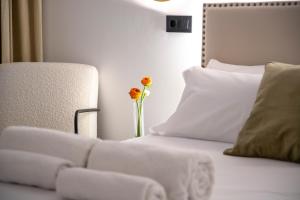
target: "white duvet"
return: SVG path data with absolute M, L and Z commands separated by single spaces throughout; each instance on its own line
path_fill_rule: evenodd
M 205 152 L 211 156 L 215 167 L 215 183 L 212 194 L 211 200 L 300 200 L 300 165 L 295 163 L 274 160 L 255 158 L 235 157 L 223 155 L 224 148 L 225 149 L 232 146 L 232 144 L 226 143 L 208 141 L 188 139 L 172 137 L 154 136 L 148 136 L 137 139 L 129 140 L 129 142 L 133 142 L 165 146 L 179 148 L 198 150 L 202 152 Z

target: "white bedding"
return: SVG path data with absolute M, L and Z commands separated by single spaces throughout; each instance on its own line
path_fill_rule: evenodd
M 300 200 L 300 165 L 295 163 L 286 162 L 267 159 L 236 157 L 223 155 L 223 151 L 227 148 L 232 146 L 233 144 L 200 140 L 189 139 L 172 137 L 156 136 L 149 135 L 141 138 L 129 140 L 129 142 L 133 142 L 157 145 L 166 146 L 177 148 L 191 149 L 208 153 L 211 157 L 215 166 L 215 183 L 212 195 L 211 200 Z

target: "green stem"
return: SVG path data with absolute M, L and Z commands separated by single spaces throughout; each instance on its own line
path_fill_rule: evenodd
M 141 127 L 142 129 L 141 125 L 142 126 L 141 122 L 142 108 L 143 103 L 145 96 L 145 92 L 146 86 L 144 86 L 141 94 L 140 101 L 139 103 L 138 100 L 136 101 L 137 111 L 138 112 L 137 115 L 137 130 L 136 137 L 141 137 Z
M 140 128 L 141 130 L 140 116 L 140 108 L 138 102 L 139 101 L 136 101 L 137 111 L 138 112 L 137 117 L 137 126 L 136 137 L 140 137 L 141 136 L 141 132 Z
M 145 91 L 146 87 L 144 85 L 143 89 L 140 100 L 140 105 L 143 103 L 145 95 Z
M 142 126 L 141 122 L 142 106 L 144 99 L 145 95 L 145 91 L 146 87 L 144 85 L 142 92 L 140 100 L 140 101 L 139 105 L 137 101 L 137 105 L 138 111 L 137 128 L 137 137 L 140 137 L 141 135 L 141 124 Z

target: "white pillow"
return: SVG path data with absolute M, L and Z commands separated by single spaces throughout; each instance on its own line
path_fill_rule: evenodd
M 150 132 L 161 135 L 182 137 L 218 141 L 223 142 L 234 143 L 238 136 L 239 132 L 250 114 L 251 110 L 256 98 L 256 94 L 262 77 L 262 75 L 228 72 L 210 69 L 204 69 L 200 67 L 194 67 L 187 70 L 183 73 L 186 85 L 180 102 L 175 113 L 164 123 L 151 128 Z
M 217 60 L 213 59 L 211 59 L 208 64 L 207 67 L 207 68 L 211 69 L 215 69 L 223 71 L 232 72 L 246 73 L 253 74 L 263 74 L 265 66 L 263 65 L 250 66 L 238 65 L 229 64 L 223 63 Z

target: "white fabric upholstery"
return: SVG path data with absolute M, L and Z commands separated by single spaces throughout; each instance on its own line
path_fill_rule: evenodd
M 33 152 L 52 156 L 61 158 L 72 161 L 76 166 L 85 166 L 89 152 L 93 145 L 97 140 L 83 137 L 78 135 L 70 134 L 66 134 L 63 132 L 54 130 L 37 128 L 25 127 L 8 127 L 2 131 L 2 133 L 0 136 L 0 149 L 9 149 L 23 151 Z
M 96 68 L 91 66 L 81 64 L 59 63 L 13 63 L 11 64 L 1 64 L 0 67 L 0 131 L 8 126 L 15 125 L 22 125 L 56 129 L 68 132 L 74 132 L 73 120 L 75 111 L 79 109 L 97 107 L 98 89 L 98 74 Z M 97 133 L 97 128 L 96 113 L 91 114 L 82 114 L 80 118 L 79 132 L 90 137 L 96 137 Z
M 16 183 L 25 185 L 34 186 L 46 189 L 55 189 L 55 185 L 58 174 L 62 169 L 73 166 L 73 163 L 70 161 L 55 157 L 41 154 L 23 151 L 12 150 L 0 149 L 0 181 L 5 182 L 12 183 Z
M 80 200 L 112 200 L 166 200 L 166 195 L 164 190 L 162 186 L 158 183 L 148 178 L 124 174 L 113 172 L 104 171 L 100 171 L 78 168 L 73 168 L 71 169 L 66 169 L 61 171 L 57 180 L 56 189 L 58 194 L 63 197 L 67 199 Z

